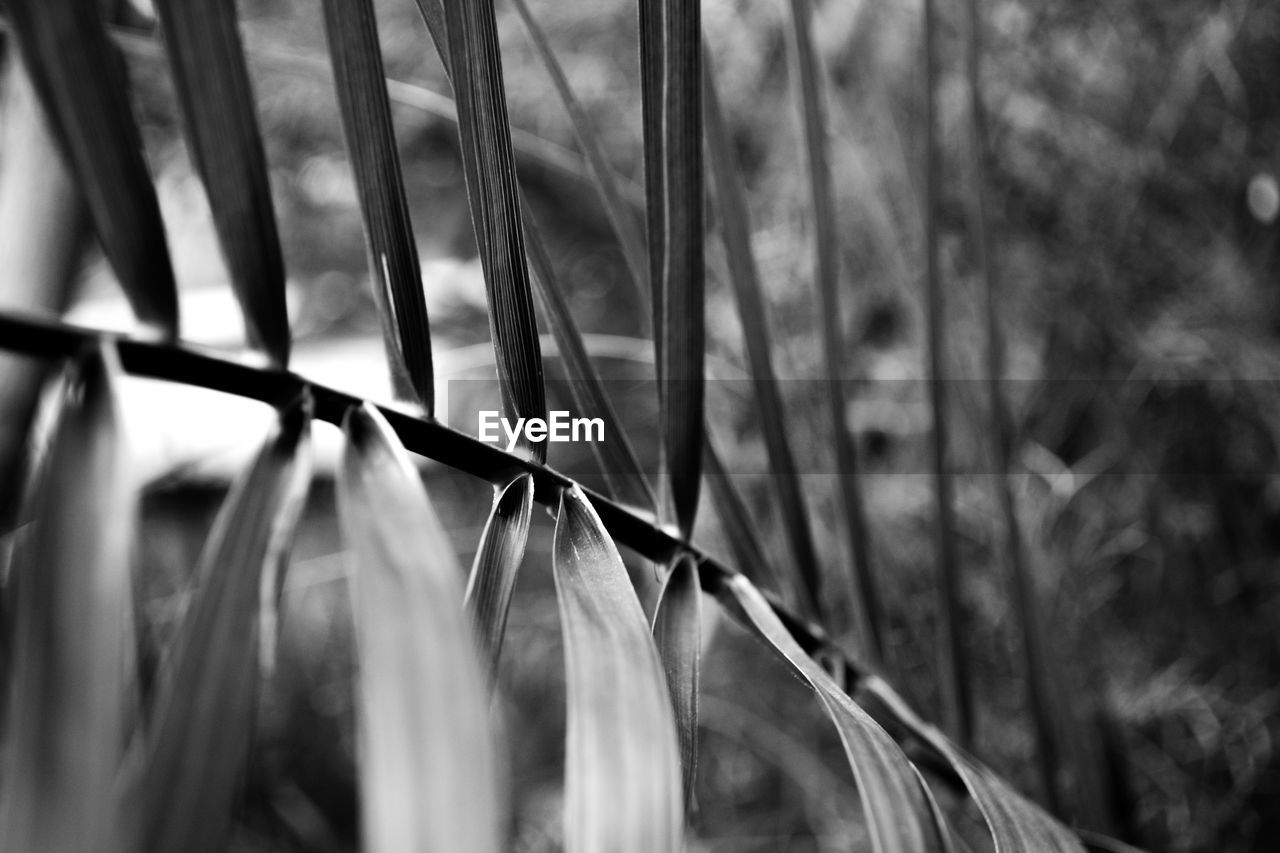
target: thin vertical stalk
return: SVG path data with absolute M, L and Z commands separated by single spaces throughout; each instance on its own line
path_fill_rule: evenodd
M 966 0 L 969 45 L 965 56 L 970 102 L 970 153 L 973 168 L 972 211 L 974 261 L 980 277 L 984 299 L 985 343 L 985 382 L 989 406 L 995 482 L 1004 535 L 1004 561 L 1013 589 L 1015 606 L 1022 635 L 1022 654 L 1028 701 L 1037 748 L 1037 760 L 1041 786 L 1050 811 L 1060 815 L 1062 800 L 1055 776 L 1059 760 L 1048 697 L 1043 680 L 1049 672 L 1041 642 L 1041 624 L 1036 596 L 1026 561 L 1010 476 L 1013 437 L 1010 416 L 1001 388 L 1006 348 L 998 310 L 1001 287 L 992 228 L 989 220 L 990 202 L 987 185 L 989 142 L 981 84 L 982 52 L 982 23 L 978 0 Z
M 811 197 L 815 255 L 815 276 L 819 295 L 828 411 L 835 453 L 836 468 L 855 593 L 853 597 L 853 622 L 861 637 L 861 651 L 872 659 L 882 659 L 881 619 L 879 597 L 874 578 L 857 455 L 845 424 L 845 407 L 841 369 L 844 359 L 835 232 L 835 209 L 826 146 L 826 120 L 824 104 L 817 83 L 817 66 L 810 33 L 810 3 L 806 0 L 791 0 L 794 74 L 800 93 L 800 121 L 804 140 Z
M 938 145 L 937 110 L 936 22 L 933 0 L 924 0 L 922 59 L 923 66 L 925 135 L 923 220 L 926 257 L 926 306 L 928 383 L 933 421 L 932 456 L 936 504 L 936 543 L 939 578 L 937 603 L 939 671 L 944 716 L 948 730 L 962 746 L 968 746 L 972 738 L 969 689 L 962 643 L 953 511 L 954 487 L 947 454 L 948 422 L 944 368 L 945 338 L 944 308 L 941 291 L 939 238 L 936 211 L 939 198 L 940 167 Z

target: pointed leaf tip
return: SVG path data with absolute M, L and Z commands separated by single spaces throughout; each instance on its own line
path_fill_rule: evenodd
M 484 650 L 487 654 L 491 674 L 495 672 L 500 657 L 511 599 L 524 554 L 532 515 L 534 487 L 531 475 L 525 474 L 518 477 L 497 493 L 474 560 L 465 596 L 467 606 L 471 613 Z
M 701 647 L 701 592 L 697 563 L 691 556 L 685 555 L 676 560 L 666 579 L 655 611 L 652 632 L 663 665 L 672 699 L 679 739 L 683 772 L 683 785 L 686 813 L 690 813 L 694 802 L 698 749 L 698 711 Z
M 562 491 L 553 548 L 554 574 L 565 646 L 568 698 L 565 799 L 565 850 L 569 853 L 589 853 L 606 850 L 622 853 L 675 853 L 681 849 L 680 765 L 678 738 L 664 672 L 639 603 L 614 545 L 587 499 L 576 486 Z

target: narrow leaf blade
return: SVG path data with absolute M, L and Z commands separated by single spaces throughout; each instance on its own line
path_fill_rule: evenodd
M 502 801 L 486 688 L 473 631 L 463 609 L 462 573 L 447 537 L 402 446 L 378 410 L 368 405 L 348 410 L 343 427 L 347 439 L 338 482 L 339 509 L 345 538 L 353 554 L 353 591 L 359 672 L 357 711 L 361 772 L 362 830 L 367 850 L 378 851 L 450 850 L 465 853 L 494 853 L 501 849 Z
M 569 389 L 580 416 L 602 418 L 606 441 L 592 442 L 590 446 L 615 497 L 632 506 L 656 515 L 656 500 L 633 447 L 590 357 L 542 238 L 526 207 L 524 217 L 525 234 L 535 293 L 555 340 L 558 352 L 569 378 Z
M 489 305 L 490 328 L 495 350 L 504 414 L 513 421 L 517 418 L 547 418 L 540 346 L 532 299 L 499 46 L 493 0 L 445 0 L 444 7 L 450 68 L 456 97 L 465 177 Z M 540 463 L 546 459 L 546 442 L 532 442 L 522 433 L 516 449 Z
M 832 437 L 842 510 L 841 521 L 849 549 L 851 574 L 855 592 L 851 627 L 861 635 L 862 649 L 875 660 L 882 655 L 879 595 L 870 560 L 869 535 L 860 483 L 858 456 L 846 426 L 842 368 L 845 361 L 838 261 L 835 236 L 836 212 L 827 153 L 826 115 L 819 85 L 817 65 L 810 32 L 812 3 L 808 0 L 791 0 L 790 52 L 799 99 L 799 113 L 810 193 L 812 227 L 814 231 L 814 273 L 819 300 L 827 406 Z
M 873 847 L 878 853 L 902 851 L 938 851 L 947 848 L 948 829 L 940 825 L 918 774 L 897 745 L 870 715 L 851 700 L 821 667 L 799 646 L 762 595 L 744 576 L 739 575 L 726 582 L 727 604 L 742 612 L 750 624 L 760 635 L 816 693 L 839 733 L 856 780 L 871 836 Z
M 638 0 L 639 31 L 639 59 L 641 82 L 646 237 L 648 251 L 649 289 L 653 307 L 652 321 L 656 353 L 663 350 L 663 297 L 662 278 L 665 232 L 665 180 L 662 127 L 663 105 L 662 93 L 663 79 L 663 0 Z M 660 358 L 657 363 L 659 382 L 662 376 L 662 366 Z
M 656 337 L 662 447 L 675 521 L 684 536 L 691 534 L 700 493 L 704 418 L 705 306 L 704 297 L 703 218 L 704 203 L 702 130 L 701 15 L 699 3 L 664 0 L 662 10 L 662 90 L 663 226 L 661 297 L 654 302 L 663 332 Z
M 244 318 L 250 346 L 266 353 L 276 366 L 287 366 L 290 336 L 285 298 L 285 272 L 267 174 L 267 167 L 233 2 L 162 0 L 156 3 L 194 161 L 206 189 L 215 226 Z
M 596 189 L 607 217 L 618 239 L 624 260 L 637 290 L 643 294 L 649 287 L 649 272 L 643 233 L 631 207 L 625 202 L 614 171 L 605 155 L 602 142 L 592 125 L 586 110 L 573 91 L 561 65 L 552 50 L 546 34 L 533 17 L 526 0 L 515 0 L 514 6 L 570 120 L 579 147 L 584 154 Z
M 481 646 L 487 655 L 490 673 L 496 671 L 501 652 L 510 604 L 520 566 L 523 560 L 532 514 L 534 486 L 530 475 L 524 473 L 497 493 L 474 560 L 465 596 L 465 600 L 480 638 Z
M 686 814 L 690 812 L 694 801 L 698 753 L 698 711 L 701 646 L 701 591 L 697 565 L 692 557 L 686 555 L 676 560 L 667 577 L 655 610 L 652 632 L 662 662 L 673 704 L 680 748 Z
M 554 542 L 554 574 L 564 639 L 568 688 L 568 722 L 565 797 L 565 850 L 569 853 L 616 851 L 623 853 L 673 853 L 681 849 L 680 765 L 678 737 L 662 666 L 641 609 L 616 548 L 589 502 L 577 487 L 562 492 Z
M 1047 853 L 1084 853 L 1085 847 L 1077 836 L 1039 807 L 1014 790 L 1005 782 L 954 744 L 938 729 L 920 719 L 885 681 L 872 676 L 864 681 L 862 689 L 877 699 L 894 718 L 922 742 L 936 751 L 957 773 L 982 814 L 994 841 L 996 853 L 1013 853 L 1017 851 L 1043 851 Z
M 430 415 L 434 409 L 434 380 L 428 316 L 418 255 L 401 173 L 372 0 L 324 0 L 326 30 L 344 132 L 364 220 L 371 276 L 380 309 L 384 335 L 397 385 L 408 384 L 408 390 Z
M 178 307 L 176 289 L 157 198 L 143 157 L 141 136 L 129 104 L 123 64 L 106 36 L 97 0 L 13 0 L 5 5 L 28 67 L 84 196 L 105 252 L 139 320 L 167 338 L 178 335 Z
M 771 335 L 760 280 L 751 245 L 751 224 L 743 186 L 734 166 L 735 159 L 712 68 L 705 63 L 705 128 L 708 152 L 725 247 L 740 318 L 760 423 L 771 471 L 797 575 L 791 585 L 804 611 L 820 618 L 819 603 L 823 601 L 823 583 L 808 520 L 808 509 L 801 491 L 784 418 L 785 411 L 773 365 Z
M 90 852 L 110 846 L 116 829 L 114 781 L 120 758 L 128 682 L 126 675 L 131 591 L 129 557 L 135 519 L 136 498 L 121 440 L 113 375 L 116 371 L 114 350 L 105 349 L 87 356 L 72 375 L 65 392 L 62 412 L 37 498 L 33 539 L 15 562 L 10 599 L 14 642 L 6 730 L 8 743 L 0 791 L 0 850 Z
M 260 638 L 258 629 L 264 573 L 284 558 L 290 548 L 310 478 L 309 447 L 311 404 L 304 396 L 281 414 L 279 425 L 225 500 L 207 540 L 195 576 L 196 587 L 166 671 L 160 676 L 148 746 L 147 772 L 142 784 L 142 850 L 217 851 L 225 848 L 238 786 L 249 754 L 255 708 Z

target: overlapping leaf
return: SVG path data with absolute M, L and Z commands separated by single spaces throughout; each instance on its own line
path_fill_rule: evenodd
M 744 576 L 738 575 L 727 581 L 725 591 L 728 605 L 739 610 L 751 625 L 816 693 L 839 733 L 858 787 L 874 849 L 879 853 L 903 851 L 940 851 L 949 848 L 948 830 L 939 823 L 919 775 L 893 740 L 864 710 L 854 703 L 796 642 L 762 595 Z
M 135 521 L 136 494 L 123 448 L 114 389 L 115 353 L 109 348 L 87 355 L 66 385 L 62 409 L 36 505 L 34 533 L 15 561 L 10 594 L 14 670 L 9 681 L 5 762 L 0 777 L 0 849 L 11 851 L 91 852 L 114 847 L 116 828 L 114 783 L 120 759 L 128 690 L 126 645 L 129 639 L 130 589 L 129 556 Z
M 569 853 L 674 853 L 681 849 L 680 763 L 678 737 L 663 667 L 620 557 L 593 508 L 577 486 L 562 492 L 554 541 L 554 572 L 565 649 L 568 698 L 565 799 L 565 850 Z
M 310 476 L 309 451 L 311 403 L 303 397 L 282 413 L 279 426 L 225 500 L 206 543 L 195 576 L 195 589 L 166 670 L 160 680 L 148 740 L 147 770 L 142 785 L 142 834 L 139 849 L 150 851 L 213 851 L 225 849 L 237 789 L 250 748 L 258 676 L 259 618 L 264 574 L 282 560 L 290 548 Z
M 673 703 L 680 747 L 686 813 L 693 805 L 698 754 L 698 711 L 701 647 L 701 592 L 697 564 L 692 557 L 685 555 L 676 560 L 667 576 L 655 610 L 652 629 L 655 643 L 662 661 Z
M 785 411 L 773 365 L 770 330 L 760 280 L 751 245 L 751 225 L 745 195 L 735 167 L 735 157 L 720 102 L 713 70 L 708 63 L 704 69 L 706 141 L 728 262 L 752 378 L 752 385 L 778 503 L 782 512 L 797 576 L 794 588 L 805 611 L 820 617 L 819 603 L 823 601 L 823 584 L 810 530 L 806 503 L 801 491 L 784 418 Z
M 498 490 L 473 563 L 465 596 L 465 602 L 471 613 L 491 672 L 495 671 L 500 657 L 511 598 L 524 555 L 532 514 L 534 486 L 530 475 L 525 474 L 516 478 L 504 488 Z
M 368 0 L 324 0 L 326 30 L 343 126 L 365 225 L 370 268 L 380 306 L 384 333 L 398 386 L 407 382 L 414 397 L 430 415 L 434 408 L 434 383 L 429 326 L 418 255 L 401 174 L 372 2 Z
M 458 111 L 464 172 L 490 309 L 489 314 L 505 417 L 511 418 L 546 418 L 545 392 L 539 342 L 526 257 L 524 236 L 494 11 L 493 0 L 446 0 L 443 4 L 449 50 L 445 62 L 451 72 Z M 546 443 L 529 441 L 522 432 L 516 449 L 537 461 L 545 461 Z
M 179 325 L 176 290 L 159 207 L 143 156 L 141 136 L 130 108 L 123 65 L 106 36 L 97 0 L 12 0 L 6 4 L 6 13 L 14 26 L 24 58 L 86 200 L 103 248 L 140 321 L 167 337 L 176 336 Z
M 206 189 L 234 291 L 241 306 L 250 345 L 266 353 L 278 367 L 288 365 L 290 337 L 285 298 L 285 272 L 254 102 L 239 34 L 235 3 L 191 0 L 160 0 L 157 5 L 194 161 Z
M 448 539 L 402 446 L 378 411 L 367 405 L 347 411 L 344 426 L 347 443 L 340 470 L 338 496 L 342 527 L 353 556 L 353 592 L 359 673 L 357 699 L 363 837 L 366 849 L 377 852 L 434 850 L 494 853 L 500 849 L 503 805 L 485 681 L 473 630 L 463 609 L 462 575 Z
M 980 810 L 991 833 L 997 853 L 1032 851 L 1036 853 L 1083 853 L 1085 848 L 1079 838 L 1041 809 L 1018 793 L 986 767 L 977 762 L 949 740 L 935 727 L 921 721 L 883 680 L 871 676 L 863 682 L 862 689 L 875 696 L 898 722 L 924 743 L 931 747 L 953 767 Z

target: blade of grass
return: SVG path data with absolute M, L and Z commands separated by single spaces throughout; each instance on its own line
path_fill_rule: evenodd
M 0 297 L 5 306 L 60 316 L 68 305 L 88 232 L 88 221 L 83 198 L 71 179 L 21 59 L 15 53 L 7 60 L 0 102 L 3 106 L 0 151 L 5 152 L 0 165 L 0 269 L 5 271 Z M 30 461 L 28 439 L 41 387 L 49 371 L 43 362 L 0 354 L 0 532 L 8 532 L 15 524 Z
M 419 261 L 402 178 L 382 64 L 376 21 L 371 0 L 324 0 L 327 37 L 343 125 L 363 215 L 369 255 L 370 273 L 375 283 L 387 350 L 398 385 L 407 385 L 414 398 L 431 415 L 434 410 L 434 384 L 429 325 Z
M 266 353 L 274 365 L 287 366 L 290 336 L 285 297 L 285 272 L 267 174 L 266 162 L 238 27 L 235 3 L 162 0 L 156 3 L 194 161 L 206 189 L 215 225 L 230 274 L 232 286 L 242 309 L 249 345 Z
M 698 711 L 701 644 L 701 591 L 696 562 L 687 554 L 676 560 L 667 576 L 655 610 L 652 629 L 655 644 L 662 662 L 672 700 L 680 748 L 685 808 L 686 814 L 691 814 L 695 798 L 695 787 L 698 753 Z
M 510 604 L 520 566 L 523 560 L 532 515 L 533 497 L 533 479 L 525 473 L 516 478 L 504 488 L 495 490 L 495 499 L 473 563 L 465 595 L 465 601 L 477 630 L 483 651 L 487 654 L 490 674 L 496 673 L 502 647 Z
M 1001 384 L 1005 366 L 1005 344 L 999 316 L 1001 285 L 989 216 L 990 204 L 987 183 L 988 134 L 981 87 L 982 23 L 977 0 L 966 0 L 967 33 L 966 68 L 970 105 L 970 154 L 973 166 L 971 215 L 975 236 L 973 241 L 975 265 L 982 282 L 985 334 L 985 377 L 991 426 L 990 439 L 995 465 L 995 483 L 1004 536 L 1003 555 L 1022 638 L 1021 649 L 1028 704 L 1035 740 L 1041 788 L 1050 811 L 1061 815 L 1063 802 L 1057 778 L 1058 750 L 1053 728 L 1053 714 L 1044 681 L 1052 675 L 1044 654 L 1043 623 L 1026 561 L 1011 479 L 1012 427 Z
M 663 670 L 641 608 L 617 550 L 590 503 L 577 487 L 562 491 L 554 540 L 553 565 L 566 657 L 568 718 L 565 794 L 565 852 L 674 853 L 682 849 L 681 790 L 678 736 Z
M 809 512 L 797 478 L 795 461 L 787 435 L 783 403 L 773 365 L 770 326 L 751 244 L 751 225 L 744 191 L 734 166 L 735 158 L 717 90 L 713 69 L 707 59 L 708 52 L 704 47 L 705 125 L 707 148 L 728 263 L 752 378 L 752 386 L 772 477 L 772 483 L 783 517 L 796 573 L 794 587 L 795 599 L 806 613 L 822 619 L 823 583 L 808 521 Z
M 616 173 L 609 163 L 598 135 L 592 126 L 589 115 L 570 87 L 568 80 L 544 32 L 533 17 L 525 0 L 514 0 L 514 6 L 567 114 L 580 149 L 584 154 L 595 186 L 608 219 L 618 239 L 624 260 L 636 286 L 642 292 L 647 292 L 650 282 L 642 229 L 632 210 L 624 201 L 616 179 Z
M 505 95 L 493 0 L 448 0 L 443 4 L 449 48 L 445 66 L 451 69 L 458 110 L 464 172 L 489 303 L 490 327 L 495 349 L 504 415 L 510 419 L 547 417 L 540 348 L 533 305 Z M 528 441 L 522 432 L 516 448 L 538 462 L 545 461 L 546 443 Z
M 114 849 L 116 798 L 113 785 L 120 758 L 128 689 L 126 648 L 130 599 L 129 555 L 133 536 L 136 495 L 122 443 L 114 385 L 117 368 L 113 350 L 106 348 L 87 354 L 74 370 L 64 390 L 62 409 L 36 500 L 34 536 L 14 565 L 10 594 L 13 617 L 13 670 L 8 691 L 7 742 L 0 792 L 0 850 L 69 852 Z
M 739 611 L 754 631 L 782 657 L 793 671 L 814 690 L 839 733 L 857 784 L 874 850 L 878 853 L 908 851 L 945 850 L 949 844 L 949 830 L 939 823 L 919 775 L 893 740 L 869 714 L 851 700 L 796 642 L 765 599 L 745 577 L 738 575 L 726 584 L 722 600 L 726 606 Z
M 685 536 L 691 533 L 698 506 L 701 478 L 704 419 L 705 306 L 704 295 L 703 219 L 704 197 L 702 132 L 701 13 L 699 3 L 664 0 L 662 16 L 662 89 L 663 225 L 661 297 L 653 303 L 660 314 L 661 336 L 655 334 L 661 432 L 661 450 L 675 523 Z
M 936 591 L 938 675 L 946 728 L 963 747 L 972 740 L 971 703 L 959 598 L 959 573 L 954 534 L 954 487 L 948 457 L 948 410 L 945 369 L 946 345 L 937 218 L 941 177 L 938 146 L 937 103 L 936 11 L 932 0 L 924 0 L 924 20 L 921 51 L 923 64 L 925 131 L 923 226 L 926 260 L 925 290 L 926 342 L 930 406 L 933 418 L 932 447 L 935 505 L 936 556 L 939 576 Z
M 96 0 L 12 0 L 5 5 L 28 68 L 82 192 L 104 250 L 140 322 L 166 338 L 177 337 L 179 306 L 159 207 L 143 155 L 141 135 L 130 108 L 123 64 L 107 37 Z
M 497 751 L 488 711 L 488 697 L 473 630 L 463 610 L 462 575 L 450 543 L 405 452 L 384 418 L 370 405 L 349 409 L 343 421 L 347 443 L 339 473 L 338 495 L 341 524 L 353 557 L 353 596 L 359 672 L 357 693 L 362 829 L 366 849 L 373 851 L 499 851 L 503 807 L 498 778 Z
M 656 501 L 632 445 L 589 356 L 541 236 L 526 206 L 523 215 L 528 255 L 535 286 L 534 292 L 556 342 L 557 349 L 569 378 L 569 389 L 580 416 L 602 418 L 607 440 L 589 444 L 615 497 L 627 504 L 656 515 Z
M 253 727 L 258 672 L 260 600 L 265 593 L 264 572 L 284 559 L 290 549 L 310 477 L 310 400 L 304 396 L 281 414 L 279 425 L 226 498 L 210 533 L 196 570 L 194 594 L 180 628 L 166 671 L 160 676 L 147 746 L 147 768 L 141 789 L 142 835 L 137 849 L 148 851 L 213 851 L 225 849 L 239 786 L 248 757 Z
M 790 39 L 793 74 L 799 93 L 799 113 L 808 176 L 814 236 L 814 271 L 819 299 L 827 405 L 842 509 L 841 524 L 848 546 L 853 587 L 851 625 L 836 626 L 857 631 L 861 651 L 875 661 L 883 658 L 882 617 L 873 565 L 857 453 L 845 424 L 845 405 L 842 369 L 845 362 L 838 260 L 835 235 L 836 217 L 827 152 L 826 112 L 818 82 L 817 63 L 810 34 L 811 4 L 805 0 L 790 0 Z
M 907 728 L 913 736 L 942 755 L 959 776 L 984 818 L 994 842 L 996 853 L 1012 853 L 1016 851 L 1035 851 L 1039 853 L 1083 853 L 1084 847 L 1079 838 L 1037 806 L 1016 792 L 990 770 L 973 759 L 935 727 L 921 720 L 883 679 L 873 676 L 864 681 L 862 689 L 882 704 L 899 724 Z

